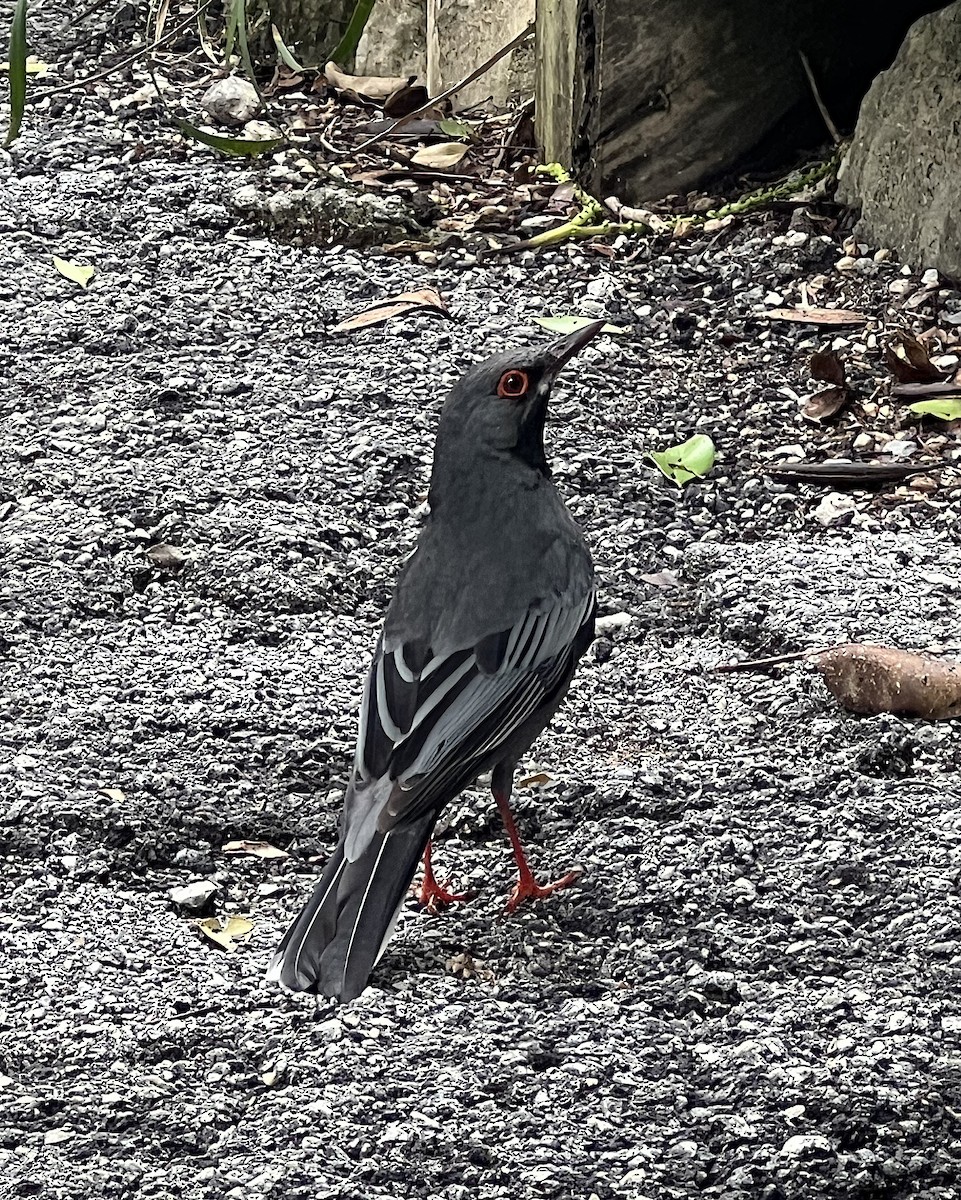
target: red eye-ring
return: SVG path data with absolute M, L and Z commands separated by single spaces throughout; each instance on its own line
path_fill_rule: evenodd
M 506 398 L 518 398 L 525 395 L 529 386 L 528 375 L 520 370 L 513 369 L 506 372 L 502 375 L 497 388 L 497 395 Z

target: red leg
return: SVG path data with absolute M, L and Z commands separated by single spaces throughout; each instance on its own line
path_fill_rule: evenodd
M 514 912 L 525 899 L 546 897 L 554 892 L 575 882 L 582 872 L 574 870 L 548 885 L 538 885 L 529 867 L 509 804 L 509 790 L 493 785 L 492 791 L 511 844 L 519 875 L 519 879 L 508 897 L 507 908 L 508 912 Z
M 436 914 L 439 908 L 455 902 L 465 901 L 471 899 L 475 893 L 469 891 L 462 893 L 452 893 L 437 882 L 432 869 L 431 859 L 432 847 L 429 840 L 423 855 L 424 869 L 424 878 L 416 894 L 417 901 L 431 913 Z

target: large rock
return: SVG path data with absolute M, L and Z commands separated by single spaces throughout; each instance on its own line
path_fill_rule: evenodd
M 354 67 L 357 74 L 379 76 L 411 76 L 426 77 L 426 0 L 377 0 L 372 11 L 359 44 Z
M 842 167 L 838 194 L 844 202 L 861 207 L 858 235 L 874 245 L 889 246 L 917 267 L 937 267 L 944 275 L 961 281 L 961 0 L 922 18 L 912 26 L 892 67 L 877 77 L 863 102 L 851 148 Z
M 465 77 L 520 33 L 534 20 L 535 0 L 427 0 L 427 37 L 428 88 L 435 94 Z M 528 41 L 497 62 L 483 75 L 457 93 L 452 102 L 456 110 L 492 103 L 496 107 L 531 96 L 534 88 L 534 59 L 532 42 Z

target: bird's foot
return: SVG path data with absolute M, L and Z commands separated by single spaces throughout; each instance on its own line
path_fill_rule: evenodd
M 477 894 L 470 890 L 460 893 L 455 893 L 438 883 L 432 872 L 427 872 L 416 892 L 416 899 L 419 904 L 432 914 L 436 915 L 440 909 L 453 903 L 462 902 L 472 899 Z
M 507 911 L 512 914 L 525 900 L 543 898 L 576 882 L 582 874 L 581 870 L 575 869 L 550 884 L 539 886 L 531 873 L 522 874 L 509 895 L 507 903 Z

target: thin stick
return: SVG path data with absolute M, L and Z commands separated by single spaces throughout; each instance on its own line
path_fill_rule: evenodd
M 818 655 L 839 648 L 848 642 L 794 652 L 772 657 L 718 664 L 712 669 L 714 673 L 731 673 L 745 671 L 763 671 L 769 667 Z
M 835 145 L 839 145 L 843 140 L 822 99 L 808 58 L 803 50 L 798 50 L 799 55 L 816 104 Z
M 417 117 L 422 115 L 484 74 L 496 63 L 533 35 L 535 26 L 532 21 L 522 32 L 500 49 L 484 63 L 452 86 L 430 99 L 419 108 L 399 118 L 385 130 L 378 133 L 355 147 L 341 151 L 341 155 L 355 154 L 367 149 Z
M 167 32 L 152 42 L 138 48 L 136 52 L 119 61 L 102 71 L 60 87 L 49 90 L 34 92 L 30 98 L 33 103 L 58 95 L 76 91 L 87 84 L 99 82 L 108 77 L 115 72 L 135 62 L 142 57 L 168 42 L 192 26 L 199 16 L 209 8 L 214 0 L 204 0 L 187 21 Z

